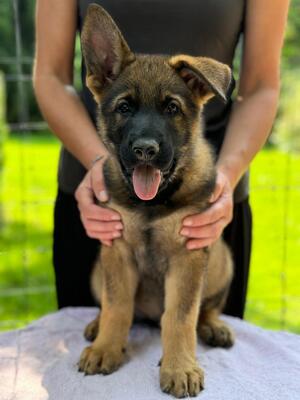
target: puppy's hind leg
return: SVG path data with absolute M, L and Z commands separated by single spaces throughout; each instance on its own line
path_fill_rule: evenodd
M 86 340 L 91 341 L 91 342 L 94 341 L 98 334 L 99 328 L 100 313 L 99 313 L 96 318 L 89 323 L 86 327 L 84 332 L 84 336 Z
M 234 343 L 234 334 L 231 328 L 223 321 L 219 317 L 221 310 L 222 310 L 227 297 L 228 289 L 225 289 L 211 298 L 204 300 L 201 311 L 197 328 L 198 333 L 203 342 L 211 346 L 216 347 L 230 348 Z
M 92 292 L 95 299 L 99 305 L 101 305 L 101 301 L 102 283 L 103 280 L 102 275 L 102 270 L 101 263 L 100 259 L 98 259 L 95 264 L 94 269 L 93 267 L 91 278 L 91 282 Z M 86 340 L 93 342 L 97 336 L 99 332 L 100 315 L 100 311 L 96 318 L 89 323 L 86 327 L 84 331 L 84 336 Z
M 233 268 L 232 258 L 229 250 L 222 239 L 214 244 L 211 250 L 208 267 L 208 279 L 207 283 L 210 289 L 215 288 L 215 291 L 210 290 L 210 296 L 202 298 L 201 310 L 197 330 L 200 337 L 205 343 L 211 346 L 230 348 L 234 343 L 234 334 L 230 327 L 223 321 L 219 318 L 220 314 L 224 307 L 229 291 L 232 278 Z

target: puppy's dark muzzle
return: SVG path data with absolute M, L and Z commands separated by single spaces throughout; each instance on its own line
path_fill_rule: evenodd
M 153 139 L 140 138 L 135 141 L 132 145 L 132 149 L 138 161 L 145 162 L 153 161 L 159 152 L 160 148 L 159 149 L 159 144 Z

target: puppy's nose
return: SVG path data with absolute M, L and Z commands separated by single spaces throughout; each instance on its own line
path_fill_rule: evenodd
M 138 160 L 145 161 L 152 161 L 159 151 L 159 144 L 153 139 L 140 138 L 135 141 L 132 146 L 133 151 L 135 154 Z

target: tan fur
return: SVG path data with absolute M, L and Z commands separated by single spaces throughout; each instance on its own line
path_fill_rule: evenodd
M 119 367 L 123 360 L 128 333 L 132 322 L 134 310 L 134 299 L 138 282 L 138 275 L 134 264 L 133 264 L 129 246 L 122 240 L 115 242 L 113 253 L 106 247 L 103 248 L 101 254 L 101 287 L 99 291 L 101 298 L 98 300 L 101 302 L 102 310 L 99 321 L 98 334 L 93 344 L 84 351 L 78 367 L 88 373 L 110 373 Z
M 111 155 L 105 165 L 105 171 L 113 188 L 113 195 L 107 205 L 121 214 L 124 227 L 123 236 L 114 240 L 112 248 L 103 246 L 92 275 L 92 290 L 101 305 L 100 317 L 90 323 L 85 332 L 86 339 L 95 341 L 83 351 L 78 368 L 88 374 L 113 372 L 120 366 L 123 360 L 129 330 L 135 313 L 161 322 L 163 354 L 160 372 L 161 389 L 178 397 L 197 395 L 204 386 L 204 375 L 196 360 L 197 329 L 202 339 L 211 344 L 227 347 L 233 344 L 233 333 L 219 318 L 232 276 L 232 262 L 229 250 L 221 238 L 209 248 L 191 251 L 185 248 L 186 239 L 181 235 L 182 221 L 185 217 L 205 210 L 209 205 L 209 185 L 215 176 L 213 155 L 200 130 L 202 105 L 215 93 L 223 97 L 230 80 L 229 67 L 209 59 L 179 55 L 173 57 L 161 56 L 133 55 L 111 18 L 101 7 L 93 6 L 88 16 L 83 33 L 83 46 L 88 72 L 87 83 L 99 103 L 104 99 L 110 87 L 103 72 L 105 57 L 91 45 L 99 33 L 111 39 L 114 52 L 110 57 L 115 57 L 113 74 L 119 73 L 118 85 L 125 90 L 109 104 L 111 116 L 119 99 L 128 94 L 129 88 L 138 86 L 139 103 L 155 108 L 155 102 L 171 95 L 179 102 L 188 118 L 189 140 L 180 148 L 181 153 L 172 178 L 182 178 L 182 184 L 171 196 L 176 208 L 170 210 L 161 206 L 161 214 L 151 218 L 139 208 L 129 207 L 123 201 L 128 197 L 125 181 L 114 147 L 109 137 L 109 132 L 101 106 L 99 110 L 99 133 Z M 178 133 L 186 131 L 185 122 L 174 117 Z M 115 116 L 114 126 L 122 125 L 122 118 Z M 190 104 L 197 105 L 197 112 L 191 113 Z M 107 29 L 94 27 L 97 21 Z M 95 56 L 101 67 L 95 66 Z M 137 96 L 132 88 L 131 97 Z
M 102 307 L 99 334 L 90 348 L 83 353 L 80 366 L 87 373 L 101 372 L 105 373 L 112 372 L 122 363 L 123 357 L 122 349 L 126 347 L 126 341 L 135 308 L 136 314 L 158 321 L 161 317 L 163 355 L 160 376 L 162 390 L 167 391 L 178 397 L 197 392 L 204 388 L 204 374 L 198 366 L 195 356 L 196 344 L 196 333 L 201 301 L 217 293 L 229 284 L 232 273 L 232 264 L 228 249 L 221 239 L 211 246 L 209 254 L 202 250 L 189 251 L 184 248 L 185 239 L 179 234 L 183 217 L 197 213 L 197 207 L 186 207 L 175 213 L 146 224 L 139 215 L 110 202 L 110 207 L 120 212 L 124 225 L 123 238 L 116 239 L 112 248 L 103 247 L 102 255 L 94 270 L 92 285 Z M 233 344 L 233 334 L 225 324 L 219 320 L 218 315 L 221 310 L 219 308 L 213 318 L 205 318 L 203 313 L 203 324 L 198 329 L 200 337 L 211 344 L 227 347 Z M 148 270 L 145 246 L 141 239 L 143 231 L 149 228 L 155 230 L 155 252 L 153 256 L 157 264 L 152 276 L 145 276 L 144 272 Z M 111 296 L 120 299 L 120 306 L 109 305 L 108 300 Z M 187 177 L 188 187 L 195 180 L 196 174 L 191 174 Z M 127 276 L 134 281 L 127 284 L 125 271 L 128 267 L 131 271 Z M 165 254 L 171 255 L 168 267 L 166 263 Z M 103 270 L 109 270 L 109 277 L 103 276 Z M 110 280 L 108 286 L 102 283 Z M 133 306 L 133 295 L 136 301 Z

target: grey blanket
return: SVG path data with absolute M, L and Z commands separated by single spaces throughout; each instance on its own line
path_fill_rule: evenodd
M 84 327 L 98 313 L 95 308 L 68 308 L 39 319 L 24 329 L 0 333 L 0 400 L 135 400 L 149 400 L 172 399 L 168 395 L 161 393 L 159 386 L 159 370 L 157 366 L 161 353 L 159 329 L 140 324 L 134 325 L 130 333 L 128 353 L 130 358 L 117 372 L 108 376 L 85 376 L 77 371 L 76 365 L 82 350 L 87 344 L 82 335 Z M 205 390 L 197 397 L 202 400 L 300 400 L 300 336 L 283 332 L 268 331 L 234 318 L 223 317 L 235 330 L 237 338 L 235 346 L 229 350 L 211 348 L 198 344 L 198 358 L 206 373 Z

